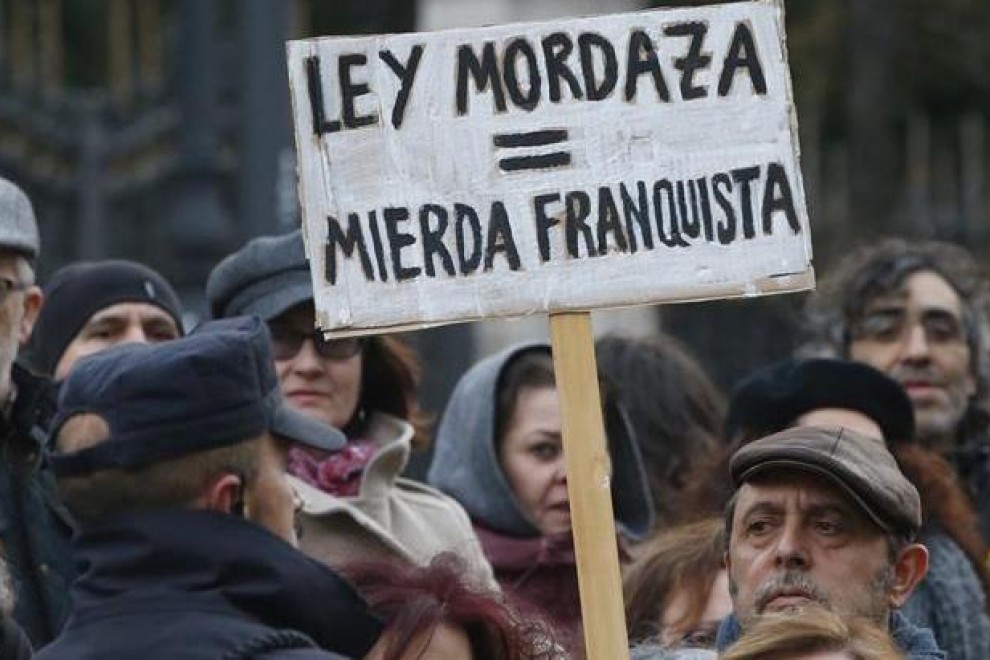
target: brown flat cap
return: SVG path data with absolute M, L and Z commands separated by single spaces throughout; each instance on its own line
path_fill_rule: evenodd
M 769 470 L 810 472 L 831 480 L 851 497 L 884 531 L 917 533 L 921 525 L 921 504 L 918 492 L 903 474 L 882 441 L 841 428 L 794 427 L 755 441 L 741 448 L 733 455 L 730 465 L 731 475 L 736 489 L 756 475 Z

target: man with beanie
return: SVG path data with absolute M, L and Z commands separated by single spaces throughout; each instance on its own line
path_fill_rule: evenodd
M 61 382 L 78 359 L 121 343 L 158 343 L 182 336 L 182 307 L 177 295 L 169 283 L 159 273 L 144 265 L 126 259 L 72 263 L 57 271 L 44 288 L 44 302 L 23 361 L 35 371 Z
M 73 574 L 69 545 L 72 530 L 71 518 L 58 501 L 52 475 L 41 466 L 43 429 L 51 410 L 50 391 L 46 380 L 37 378 L 14 363 L 19 348 L 27 341 L 42 303 L 42 292 L 34 283 L 34 263 L 40 252 L 40 241 L 33 208 L 23 191 L 0 177 L 0 547 L 10 574 L 15 597 L 14 617 L 36 646 L 50 640 L 58 630 L 68 605 L 68 585 Z
M 49 457 L 61 491 L 80 525 L 72 547 L 85 570 L 72 587 L 73 609 L 61 635 L 37 655 L 38 659 L 279 658 L 310 659 L 337 657 L 325 651 L 363 658 L 381 634 L 381 624 L 347 583 L 329 569 L 304 556 L 295 547 L 294 498 L 285 473 L 286 447 L 289 440 L 322 451 L 339 449 L 346 441 L 338 429 L 312 421 L 286 404 L 274 373 L 272 349 L 265 326 L 256 318 L 238 317 L 205 324 L 186 338 L 156 346 L 128 344 L 80 360 L 62 386 L 53 431 L 55 452 Z
M 731 461 L 731 477 L 736 490 L 725 512 L 728 551 L 726 556 L 734 613 L 722 621 L 715 646 L 723 652 L 765 613 L 791 611 L 815 603 L 847 618 L 864 618 L 887 629 L 908 660 L 935 660 L 945 658 L 928 630 L 915 627 L 898 611 L 928 570 L 928 553 L 924 545 L 914 542 L 922 523 L 920 498 L 880 439 L 841 428 L 796 427 L 750 442 L 735 453 Z

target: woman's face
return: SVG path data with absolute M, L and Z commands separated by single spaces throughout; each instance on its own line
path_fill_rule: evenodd
M 508 422 L 499 446 L 499 457 L 502 469 L 526 517 L 545 535 L 569 532 L 571 525 L 562 442 L 561 417 L 557 390 L 553 387 L 524 387 L 519 390 L 513 415 Z
M 348 357 L 323 357 L 314 343 L 315 314 L 311 303 L 295 307 L 270 321 L 269 325 L 276 348 L 276 369 L 285 398 L 293 407 L 314 419 L 338 428 L 343 428 L 352 418 L 357 408 L 361 389 L 362 357 L 360 350 Z M 300 347 L 293 355 L 290 349 L 295 343 Z M 355 340 L 338 340 L 344 342 Z

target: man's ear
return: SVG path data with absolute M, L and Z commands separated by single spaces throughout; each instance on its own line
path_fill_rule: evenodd
M 238 508 L 243 506 L 244 485 L 240 477 L 234 474 L 227 473 L 217 479 L 210 484 L 207 490 L 200 499 L 201 508 L 227 514 L 238 514 Z
M 23 296 L 23 311 L 18 331 L 18 340 L 21 347 L 26 345 L 32 332 L 43 302 L 43 294 L 41 288 L 33 284 L 31 287 L 27 288 Z
M 893 579 L 888 596 L 888 602 L 892 608 L 899 608 L 907 601 L 915 588 L 928 572 L 928 551 L 924 545 L 913 543 L 901 550 L 893 565 L 894 571 Z

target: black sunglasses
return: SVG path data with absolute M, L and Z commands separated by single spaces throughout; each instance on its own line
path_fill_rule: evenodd
M 351 358 L 360 353 L 364 343 L 364 338 L 354 337 L 327 340 L 319 329 L 315 329 L 309 332 L 303 332 L 286 324 L 270 323 L 269 327 L 275 358 L 281 361 L 293 359 L 300 351 L 304 341 L 308 339 L 312 340 L 315 351 L 321 358 L 333 360 L 343 360 Z

